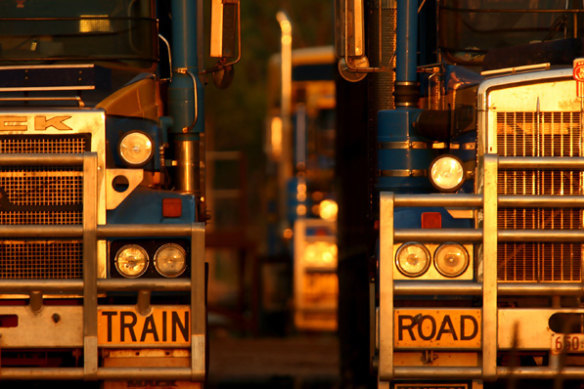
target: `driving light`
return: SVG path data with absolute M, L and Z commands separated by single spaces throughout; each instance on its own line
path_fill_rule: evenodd
M 445 243 L 436 250 L 434 254 L 434 264 L 439 273 L 446 277 L 456 277 L 461 275 L 467 269 L 469 262 L 469 255 L 465 248 L 461 245 L 456 243 Z
M 144 274 L 148 267 L 149 261 L 148 255 L 145 249 L 138 245 L 134 244 L 128 244 L 120 248 L 115 255 L 115 264 L 116 268 L 121 275 L 127 278 L 137 278 Z
M 173 243 L 169 243 L 160 247 L 156 252 L 154 256 L 154 265 L 159 274 L 165 277 L 171 278 L 180 276 L 186 270 L 186 252 L 180 245 Z
M 398 250 L 396 254 L 396 259 L 395 259 L 398 270 L 403 274 L 409 277 L 414 277 L 419 276 L 425 273 L 429 267 L 430 263 L 430 253 L 421 243 L 411 242 L 402 245 Z
M 134 166 L 142 165 L 149 161 L 153 154 L 153 145 L 151 139 L 146 134 L 136 131 L 127 133 L 123 136 L 120 142 L 119 149 L 120 155 L 127 164 Z
M 460 188 L 464 180 L 464 171 L 461 160 L 452 155 L 442 155 L 434 160 L 431 164 L 430 169 L 430 180 L 436 188 L 442 191 L 452 192 Z

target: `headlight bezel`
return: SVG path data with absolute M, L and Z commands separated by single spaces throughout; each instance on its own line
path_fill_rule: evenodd
M 127 279 L 123 275 L 118 272 L 115 262 L 115 254 L 124 246 L 133 244 L 138 245 L 144 248 L 148 254 L 150 263 L 146 272 L 139 277 L 141 279 L 155 279 L 168 278 L 158 273 L 153 263 L 154 256 L 157 250 L 162 246 L 169 243 L 177 244 L 186 252 L 185 263 L 185 269 L 177 279 L 190 278 L 192 274 L 192 263 L 191 244 L 190 240 L 181 238 L 175 239 L 158 239 L 139 238 L 135 239 L 115 239 L 108 242 L 107 274 L 109 278 Z
M 186 271 L 187 267 L 187 259 L 188 259 L 186 250 L 180 245 L 176 243 L 170 242 L 159 246 L 154 254 L 152 261 L 157 273 L 161 276 L 167 278 L 177 278 L 181 276 Z M 175 248 L 182 253 L 183 257 L 183 261 L 182 268 L 179 272 L 171 275 L 164 272 L 160 269 L 159 264 L 159 257 L 165 249 L 170 247 Z
M 394 260 L 396 267 L 400 273 L 409 278 L 414 278 L 419 277 L 423 275 L 427 272 L 430 267 L 432 263 L 432 256 L 430 252 L 427 247 L 423 244 L 419 242 L 405 242 L 397 249 Z M 421 250 L 426 256 L 426 263 L 423 268 L 416 272 L 409 272 L 403 268 L 402 264 L 400 261 L 400 256 L 401 252 L 409 247 L 415 247 Z
M 464 274 L 468 268 L 470 263 L 470 256 L 466 248 L 462 244 L 454 242 L 445 242 L 435 249 L 433 256 L 433 261 L 432 261 L 437 272 L 443 276 L 452 279 L 457 278 Z M 464 258 L 463 266 L 458 271 L 456 274 L 452 273 L 450 274 L 442 269 L 439 265 L 439 256 L 441 251 L 445 250 L 448 246 L 454 246 L 460 249 L 460 251 Z
M 116 252 L 113 260 L 115 268 L 120 276 L 130 279 L 134 279 L 142 277 L 147 271 L 149 267 L 150 263 L 150 257 L 147 250 L 139 244 L 133 243 L 129 243 L 121 246 Z M 136 249 L 144 255 L 144 268 L 136 274 L 130 274 L 126 273 L 121 270 L 119 261 L 120 259 L 120 255 L 125 251 L 130 249 Z
M 434 159 L 429 166 L 428 173 L 428 177 L 433 187 L 442 192 L 450 193 L 455 192 L 461 188 L 465 181 L 465 174 L 464 165 L 460 158 L 452 154 L 442 154 Z M 451 161 L 456 163 L 460 168 L 460 179 L 455 185 L 445 186 L 439 183 L 436 179 L 435 170 L 439 165 L 437 164 L 449 158 Z
M 477 275 L 475 266 L 475 246 L 471 243 L 465 243 L 456 241 L 438 242 L 403 241 L 394 243 L 392 252 L 393 254 L 392 258 L 393 274 L 392 278 L 395 280 L 408 281 L 424 280 L 443 281 L 454 281 L 452 280 L 469 281 L 474 280 Z M 425 273 L 418 276 L 413 277 L 405 275 L 398 267 L 396 260 L 396 254 L 400 247 L 407 243 L 418 243 L 423 245 L 430 253 L 431 264 Z M 447 277 L 438 271 L 434 263 L 436 256 L 437 248 L 446 243 L 460 244 L 466 251 L 469 257 L 468 264 L 465 269 L 460 275 L 453 277 Z
M 126 132 L 120 136 L 118 144 L 118 154 L 121 160 L 126 166 L 131 167 L 142 167 L 146 165 L 153 159 L 155 152 L 155 144 L 151 136 L 145 132 L 140 130 L 133 130 Z M 149 142 L 150 146 L 150 150 L 149 154 L 146 158 L 139 161 L 132 161 L 128 159 L 127 154 L 126 157 L 123 151 L 124 146 L 123 141 L 134 135 L 138 135 L 145 138 Z

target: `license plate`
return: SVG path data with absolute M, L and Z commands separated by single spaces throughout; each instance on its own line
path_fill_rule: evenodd
M 190 308 L 183 306 L 176 306 L 152 307 L 151 314 L 144 316 L 137 312 L 134 306 L 98 307 L 98 344 L 104 346 L 127 346 L 131 345 L 142 346 L 190 346 Z
M 394 347 L 399 348 L 464 349 L 475 349 L 481 347 L 481 309 L 397 309 L 394 313 Z
M 563 353 L 584 353 L 584 334 L 553 334 L 551 344 L 551 351 L 553 355 L 557 355 Z

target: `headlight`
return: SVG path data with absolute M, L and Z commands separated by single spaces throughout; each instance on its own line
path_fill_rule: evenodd
M 322 219 L 332 221 L 336 221 L 338 212 L 338 205 L 334 200 L 326 199 L 319 204 L 319 214 Z
M 126 163 L 133 166 L 137 166 L 145 164 L 153 156 L 153 145 L 151 139 L 146 134 L 136 131 L 127 133 L 123 136 L 120 142 L 119 149 L 120 155 Z
M 419 243 L 412 242 L 403 244 L 398 250 L 396 254 L 396 263 L 397 267 L 401 273 L 409 277 L 414 277 L 419 276 L 425 273 L 429 267 L 431 261 L 429 252 L 426 247 Z
M 134 244 L 128 244 L 120 248 L 115 255 L 115 264 L 116 268 L 121 275 L 127 278 L 137 278 L 144 274 L 148 267 L 149 261 L 148 255 L 145 249 L 138 245 Z
M 309 266 L 336 266 L 337 260 L 337 244 L 331 243 L 321 241 L 307 244 L 304 254 L 304 259 Z
M 467 269 L 469 262 L 469 255 L 465 248 L 461 245 L 456 243 L 445 243 L 439 247 L 434 254 L 434 264 L 439 273 L 446 277 L 456 277 L 461 275 Z
M 186 252 L 180 245 L 173 243 L 169 243 L 160 247 L 156 252 L 154 256 L 154 265 L 159 274 L 165 277 L 171 278 L 180 276 L 186 270 Z
M 430 180 L 435 187 L 440 190 L 450 192 L 459 189 L 464 180 L 464 170 L 461 160 L 452 155 L 444 155 L 437 158 L 431 163 L 430 170 Z

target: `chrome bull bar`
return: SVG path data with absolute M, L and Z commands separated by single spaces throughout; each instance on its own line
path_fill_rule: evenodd
M 486 154 L 482 159 L 483 175 L 481 179 L 482 194 L 394 194 L 390 192 L 380 192 L 379 324 L 377 330 L 377 337 L 379 344 L 379 388 L 388 388 L 390 379 L 476 379 L 493 380 L 498 378 L 561 379 L 584 379 L 584 367 L 548 366 L 536 367 L 497 367 L 497 295 L 558 295 L 584 295 L 584 284 L 543 284 L 521 283 L 497 284 L 497 242 L 531 241 L 554 242 L 584 242 L 584 231 L 514 230 L 497 230 L 497 209 L 508 207 L 584 207 L 584 196 L 541 196 L 497 195 L 497 169 L 527 168 L 532 169 L 573 169 L 584 170 L 584 157 L 501 157 L 495 154 Z M 482 364 L 476 367 L 406 367 L 394 365 L 394 299 L 395 295 L 482 295 Z M 452 241 L 483 244 L 483 258 L 492 258 L 482 261 L 483 281 L 394 281 L 393 276 L 393 255 L 395 242 L 403 242 L 411 240 L 421 242 L 441 242 Z M 483 209 L 482 227 L 466 229 L 394 229 L 394 211 L 395 207 L 453 207 Z
M 10 368 L 0 367 L 0 380 L 168 380 L 201 381 L 205 380 L 206 326 L 204 240 L 204 224 L 200 223 L 166 225 L 162 224 L 150 225 L 97 225 L 97 153 L 92 153 L 78 154 L 0 154 L 0 166 L 14 166 L 53 165 L 66 166 L 81 165 L 83 169 L 83 225 L 0 225 L 0 239 L 20 238 L 31 239 L 56 238 L 83 238 L 83 280 L 0 280 L 0 294 L 42 294 L 54 292 L 68 292 L 83 295 L 83 337 L 84 367 L 33 368 L 26 367 Z M 191 362 L 189 367 L 98 367 L 97 319 L 98 313 L 98 293 L 112 291 L 190 291 L 191 329 Z M 128 237 L 152 237 L 183 237 L 191 239 L 191 279 L 157 279 L 153 280 L 113 279 L 97 279 L 97 239 Z

